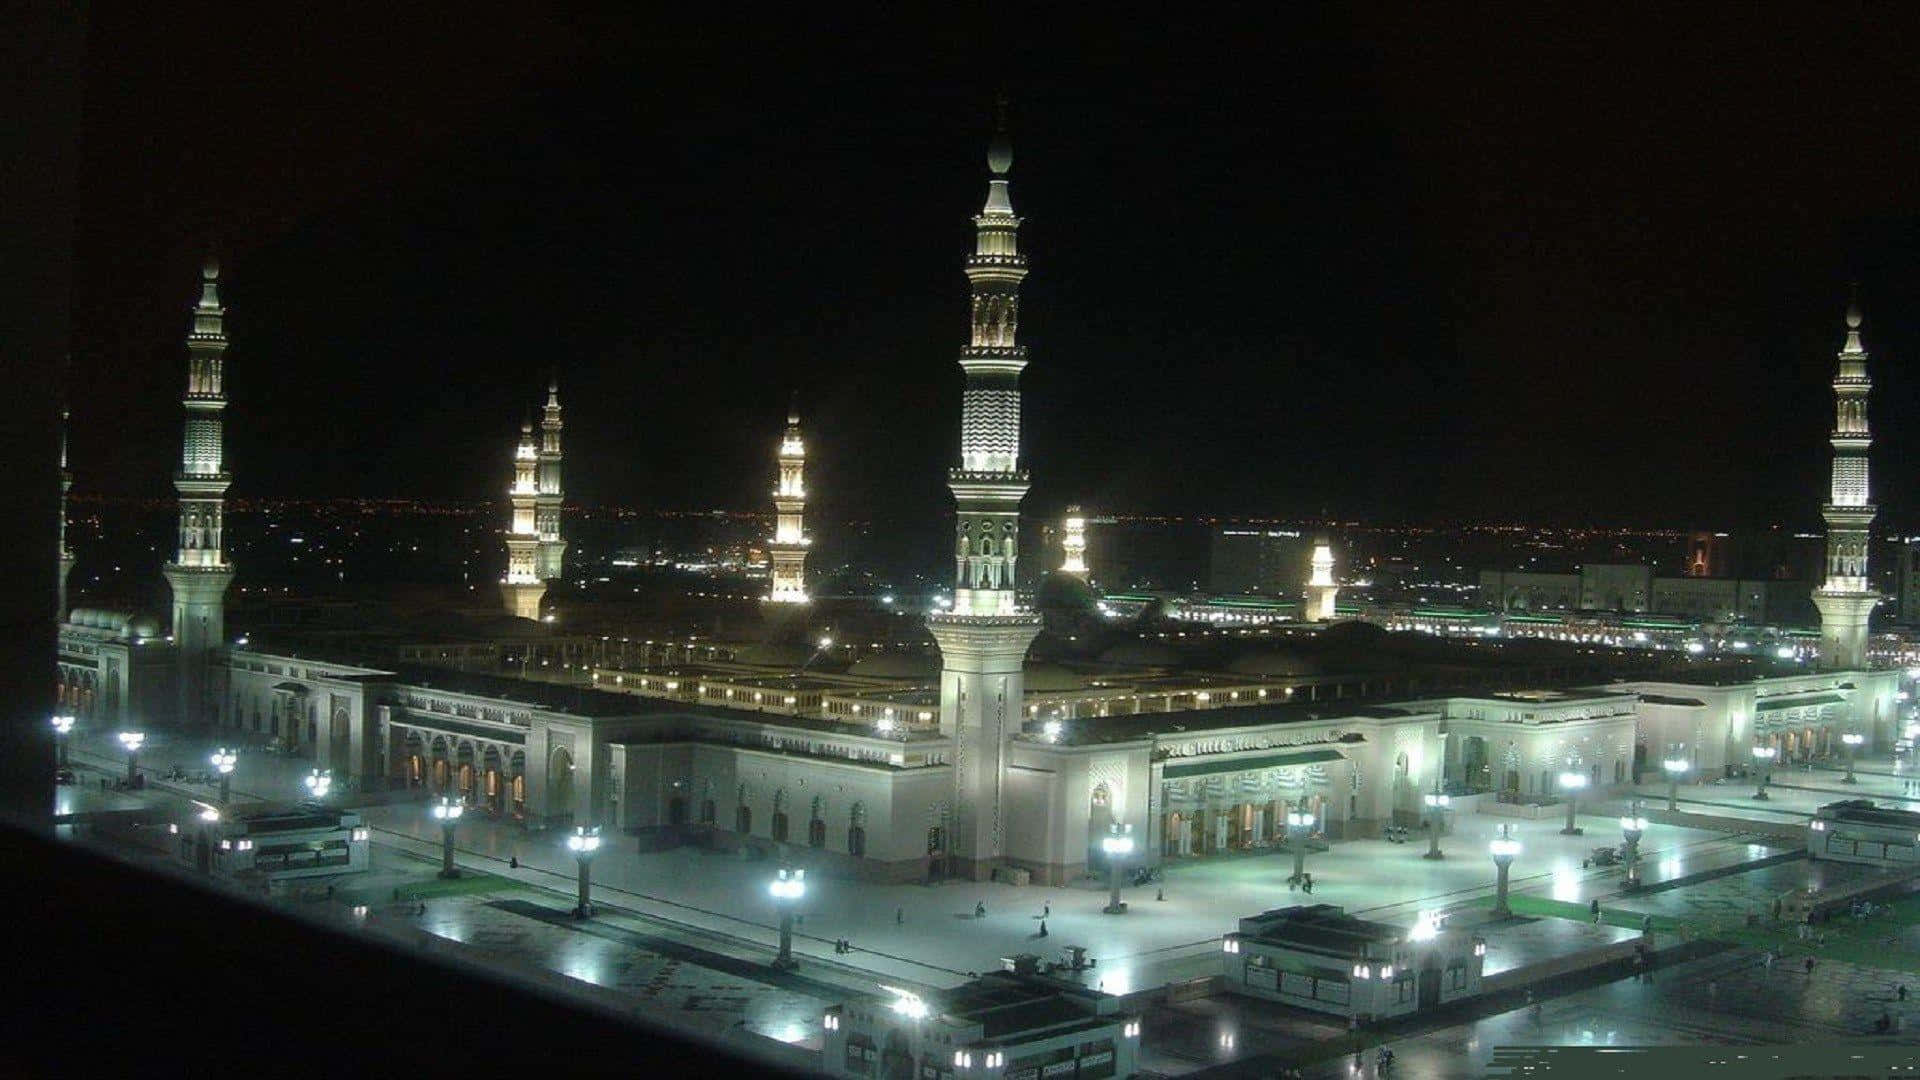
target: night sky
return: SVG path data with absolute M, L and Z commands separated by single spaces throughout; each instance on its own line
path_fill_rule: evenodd
M 819 514 L 922 526 L 950 510 L 943 471 L 956 457 L 965 277 L 995 90 L 1012 95 L 1013 195 L 1031 265 L 1022 314 L 1029 514 L 1051 514 L 1072 500 L 1103 512 L 1711 526 L 1816 525 L 1847 282 L 1859 279 L 1873 356 L 1876 494 L 1886 523 L 1919 523 L 1920 412 L 1911 357 L 1920 347 L 1920 87 L 1894 7 L 1825 6 L 1792 19 L 1742 6 L 1600 25 L 1455 10 L 1264 15 L 1232 26 L 1101 19 L 1028 26 L 1011 5 L 944 7 L 945 25 L 759 21 L 749 14 L 704 24 L 457 8 L 223 9 L 97 5 L 92 14 L 76 266 L 73 459 L 79 493 L 166 497 L 178 450 L 185 333 L 201 248 L 216 240 L 229 270 L 229 457 L 239 498 L 393 494 L 477 500 L 503 493 L 517 426 L 557 370 L 567 411 L 567 493 L 586 502 L 660 508 L 763 509 L 788 392 L 800 390 Z

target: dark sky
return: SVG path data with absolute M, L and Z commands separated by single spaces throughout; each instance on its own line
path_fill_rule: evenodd
M 1920 85 L 1895 6 L 1694 7 L 1670 17 L 1575 25 L 1534 7 L 1474 15 L 1452 5 L 1250 18 L 1210 26 L 1101 19 L 1028 26 L 1013 5 L 952 6 L 944 27 L 843 23 L 562 16 L 534 7 L 228 9 L 98 5 L 93 12 L 76 272 L 74 461 L 80 491 L 164 497 L 178 449 L 184 335 L 200 247 L 215 238 L 228 262 L 230 455 L 237 496 L 410 495 L 480 499 L 502 492 L 516 426 L 557 368 L 568 410 L 568 493 L 588 501 L 669 508 L 760 507 L 789 389 L 798 387 L 810 432 L 815 502 L 826 515 L 923 525 L 950 508 L 942 477 L 955 456 L 971 218 L 985 194 L 983 151 L 996 87 L 1013 95 L 1014 197 L 1032 267 L 1022 311 L 1030 514 L 1078 501 L 1101 511 L 1705 526 L 1814 522 L 1824 482 L 1830 381 L 1848 280 L 1860 280 L 1873 360 L 1876 496 L 1896 524 L 1920 517 L 1908 478 L 1920 457 L 1913 365 L 1920 325 Z

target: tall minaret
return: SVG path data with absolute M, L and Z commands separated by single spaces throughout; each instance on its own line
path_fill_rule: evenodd
M 1008 740 L 1020 731 L 1023 717 L 1023 665 L 1026 652 L 1042 626 L 1038 616 L 1018 610 L 1014 584 L 1019 504 L 1028 486 L 1028 475 L 1018 468 L 1020 413 L 1019 376 L 1026 363 L 1025 349 L 1016 344 L 1018 288 L 1026 273 L 1026 261 L 1017 251 L 1018 218 L 1014 216 L 1006 179 L 1012 159 L 1001 102 L 999 126 L 987 156 L 991 174 L 985 207 L 975 219 L 978 246 L 965 267 L 972 286 L 971 339 L 959 358 L 965 377 L 962 407 L 960 465 L 950 471 L 950 486 L 957 501 L 956 588 L 952 611 L 928 616 L 928 628 L 942 654 L 941 729 L 955 738 L 954 796 L 942 828 L 944 853 L 952 873 L 985 880 L 1003 853 L 1005 762 Z
M 223 328 L 224 311 L 217 294 L 218 262 L 210 256 L 203 267 L 202 294 L 194 310 L 193 328 L 188 337 L 188 383 L 184 403 L 186 415 L 182 465 L 175 478 L 180 508 L 178 554 L 162 571 L 173 592 L 172 627 L 180 667 L 181 719 L 190 726 L 210 721 L 208 688 L 212 654 L 224 645 L 224 595 L 235 574 L 224 555 L 224 495 L 231 481 L 223 460 L 223 414 L 227 402 L 223 388 L 223 357 L 228 344 Z
M 804 603 L 809 599 L 805 586 L 805 561 L 810 540 L 803 531 L 805 498 L 804 475 L 805 455 L 796 399 L 790 406 L 786 430 L 778 451 L 778 482 L 773 494 L 776 511 L 776 532 L 770 545 L 772 586 L 769 600 L 780 603 Z
M 68 610 L 68 580 L 76 559 L 67 543 L 67 498 L 73 483 L 73 477 L 68 464 L 68 433 L 70 410 L 63 406 L 61 413 L 61 432 L 59 478 L 60 489 L 57 550 L 58 556 L 57 621 L 64 623 Z
M 1085 535 L 1085 518 L 1080 506 L 1071 506 L 1067 509 L 1064 524 L 1062 544 L 1064 560 L 1060 568 L 1060 572 L 1086 580 L 1090 574 L 1085 561 L 1086 542 Z
M 548 397 L 543 412 L 537 461 L 537 493 L 535 499 L 535 525 L 538 536 L 536 576 L 545 582 L 563 578 L 563 557 L 567 546 L 561 535 L 562 501 L 561 406 L 557 400 L 557 379 L 550 381 Z
M 1812 594 L 1821 618 L 1821 665 L 1829 669 L 1856 669 L 1864 667 L 1869 616 L 1879 597 L 1867 587 L 1869 530 L 1877 510 L 1870 500 L 1867 450 L 1871 443 L 1866 403 L 1871 384 L 1866 371 L 1867 354 L 1858 335 L 1862 316 L 1855 301 L 1846 313 L 1847 338 L 1838 356 L 1838 373 L 1833 384 L 1836 395 L 1836 420 L 1830 440 L 1834 451 L 1829 502 L 1822 509 L 1828 528 L 1826 543 L 1826 582 Z
M 523 421 L 519 443 L 514 454 L 514 479 L 510 491 L 512 514 L 506 544 L 508 555 L 507 573 L 501 584 L 506 609 L 510 614 L 527 619 L 539 619 L 540 603 L 547 587 L 538 574 L 538 551 L 540 542 L 536 521 L 538 455 L 536 451 L 532 423 Z
M 1302 619 L 1306 621 L 1328 621 L 1335 618 L 1335 601 L 1339 590 L 1332 576 L 1334 562 L 1329 539 L 1323 535 L 1316 539 L 1310 562 L 1310 576 L 1305 586 Z

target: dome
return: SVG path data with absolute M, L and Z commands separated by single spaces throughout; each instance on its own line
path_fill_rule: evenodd
M 127 623 L 127 632 L 130 637 L 137 638 L 151 638 L 159 636 L 161 631 L 159 621 L 155 616 L 143 614 L 132 617 Z
M 1052 693 L 1076 691 L 1083 688 L 1083 680 L 1067 669 L 1055 664 L 1040 662 L 1026 664 L 1024 668 L 1023 685 L 1025 690 Z
M 1174 667 L 1184 664 L 1184 657 L 1178 650 L 1163 644 L 1141 640 L 1120 642 L 1101 653 L 1099 659 L 1100 663 L 1121 666 L 1148 667 Z
M 1320 664 L 1316 661 L 1291 650 L 1280 649 L 1252 652 L 1241 656 L 1233 661 L 1228 667 L 1229 672 L 1236 674 L 1267 676 L 1310 675 L 1320 674 Z
M 940 659 L 922 652 L 910 652 L 888 650 L 861 659 L 849 668 L 848 675 L 860 677 L 921 680 L 937 680 L 940 670 Z

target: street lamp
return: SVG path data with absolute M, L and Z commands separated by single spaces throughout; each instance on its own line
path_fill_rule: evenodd
M 1286 815 L 1286 821 L 1288 840 L 1293 849 L 1294 857 L 1294 869 L 1289 881 L 1299 883 L 1304 881 L 1304 861 L 1307 835 L 1315 823 L 1315 817 L 1311 811 L 1302 809 L 1289 809 Z
M 441 823 L 443 837 L 442 868 L 438 876 L 444 879 L 452 879 L 461 876 L 454 864 L 454 839 L 455 825 L 463 811 L 462 804 L 443 795 L 431 808 L 432 816 Z
M 798 966 L 791 953 L 791 936 L 794 908 L 805 893 L 804 869 L 782 867 L 778 870 L 776 879 L 770 883 L 769 890 L 780 913 L 780 935 L 779 952 L 772 965 L 775 969 L 788 970 Z
M 230 800 L 230 784 L 231 776 L 237 762 L 237 754 L 222 746 L 210 756 L 210 763 L 220 776 L 220 803 L 225 806 Z
M 137 771 L 137 754 L 145 739 L 144 733 L 132 731 L 120 732 L 118 738 L 129 754 L 128 763 L 127 781 L 130 785 L 135 782 Z
M 1562 835 L 1576 836 L 1583 834 L 1583 829 L 1576 825 L 1577 792 L 1588 784 L 1588 778 L 1584 775 L 1570 770 L 1559 774 L 1559 785 L 1566 794 L 1567 804 L 1566 824 L 1561 831 Z
M 576 826 L 572 834 L 567 837 L 567 847 L 573 852 L 578 864 L 578 903 L 573 912 L 575 917 L 583 919 L 591 917 L 594 913 L 590 900 L 590 864 L 601 843 L 599 827 Z
M 1134 841 L 1132 837 L 1130 824 L 1111 823 L 1109 827 L 1109 835 L 1102 838 L 1102 847 L 1108 858 L 1110 873 L 1110 902 L 1102 911 L 1108 914 L 1121 914 L 1126 912 L 1128 906 L 1120 901 L 1120 869 L 1122 861 L 1134 851 Z
M 1489 852 L 1497 868 L 1496 898 L 1493 912 L 1494 918 L 1505 918 L 1513 915 L 1508 900 L 1509 870 L 1514 859 L 1521 851 L 1521 844 L 1510 836 L 1510 825 L 1502 825 L 1501 835 L 1489 843 Z
M 1765 801 L 1770 798 L 1765 790 L 1771 764 L 1778 754 L 1778 750 L 1771 746 L 1754 746 L 1751 751 L 1760 775 L 1756 792 L 1752 798 Z
M 74 716 L 67 714 L 62 714 L 51 717 L 51 725 L 56 733 L 56 763 L 58 767 L 66 767 L 70 764 L 68 746 L 68 737 L 76 721 Z
M 1428 811 L 1428 825 L 1430 837 L 1429 849 L 1423 857 L 1429 859 L 1440 859 L 1445 858 L 1439 847 L 1439 838 L 1444 825 L 1444 816 L 1450 805 L 1450 796 L 1445 793 L 1426 793 L 1423 798 Z
M 330 789 L 331 783 L 330 770 L 322 770 L 317 768 L 312 770 L 308 776 L 303 781 L 309 792 L 310 798 L 315 801 L 324 800 Z
M 1864 741 L 1864 736 L 1856 732 L 1848 732 L 1841 735 L 1841 740 L 1847 749 L 1847 772 L 1841 782 L 1851 784 L 1858 782 L 1854 772 L 1855 758 L 1858 748 Z
M 1631 807 L 1629 815 L 1619 819 L 1626 848 L 1626 873 L 1623 885 L 1627 889 L 1637 888 L 1640 883 L 1638 868 L 1638 844 L 1648 824 L 1644 817 L 1639 816 L 1639 804 L 1637 800 Z
M 1677 791 L 1680 779 L 1690 769 L 1690 763 L 1686 758 L 1678 756 L 1677 752 L 1663 761 L 1663 768 L 1669 777 L 1669 812 L 1677 812 Z

